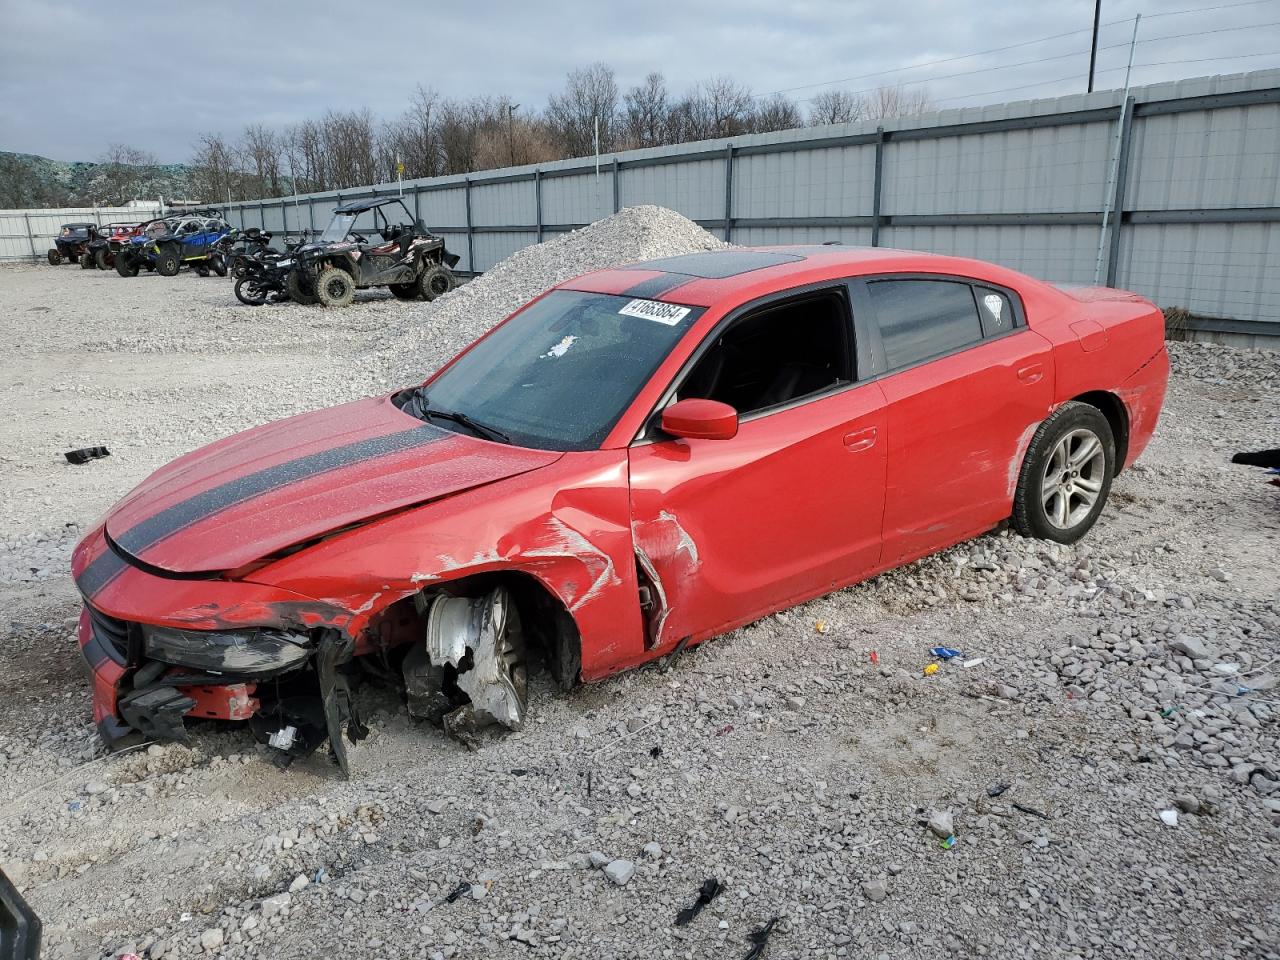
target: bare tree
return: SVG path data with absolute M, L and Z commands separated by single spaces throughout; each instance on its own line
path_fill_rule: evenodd
M 359 111 L 343 112 L 329 111 L 320 122 L 321 147 L 328 180 L 332 188 L 342 189 L 370 184 L 379 180 L 374 124 L 371 112 L 367 108 Z
M 547 109 L 547 119 L 559 135 L 565 153 L 569 156 L 585 156 L 595 151 L 595 124 L 599 124 L 599 147 L 602 152 L 614 149 L 618 122 L 618 89 L 613 69 L 604 63 L 596 63 L 587 67 L 573 70 L 569 73 L 565 90 L 550 97 Z
M 122 144 L 114 143 L 108 145 L 99 163 L 95 186 L 109 202 L 123 204 L 139 197 L 144 184 L 148 182 L 158 162 L 154 155 L 141 149 Z
M 804 123 L 799 107 L 794 101 L 782 94 L 774 94 L 761 102 L 756 104 L 750 116 L 750 127 L 753 132 L 770 132 L 801 127 Z
M 256 179 L 256 191 L 259 196 L 277 197 L 281 195 L 280 183 L 281 139 L 271 130 L 260 124 L 256 124 L 245 127 L 240 149 L 247 166 Z
M 908 90 L 900 84 L 896 86 L 881 86 L 868 99 L 866 114 L 867 119 L 891 119 L 916 115 L 936 109 L 924 87 Z
M 668 144 L 670 132 L 668 95 L 664 75 L 659 72 L 650 72 L 643 83 L 631 88 L 624 96 L 624 125 L 623 138 L 628 148 L 652 147 Z
M 809 124 L 813 126 L 850 123 L 862 118 L 866 110 L 866 103 L 860 95 L 846 90 L 833 89 L 821 92 L 810 101 L 809 116 Z

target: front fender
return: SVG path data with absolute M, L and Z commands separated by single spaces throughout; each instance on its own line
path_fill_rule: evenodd
M 318 598 L 323 603 L 351 611 L 347 629 L 355 637 L 393 603 L 430 588 L 482 573 L 518 572 L 534 578 L 571 613 L 582 639 L 582 675 L 593 680 L 645 659 L 629 513 L 625 451 L 594 451 L 566 454 L 552 465 L 384 518 L 333 538 L 251 574 L 254 582 Z

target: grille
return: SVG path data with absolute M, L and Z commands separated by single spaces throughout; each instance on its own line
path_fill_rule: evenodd
M 111 648 L 118 654 L 121 661 L 127 662 L 130 653 L 129 626 L 126 622 L 108 616 L 87 605 L 85 605 L 90 617 L 93 633 L 102 644 Z

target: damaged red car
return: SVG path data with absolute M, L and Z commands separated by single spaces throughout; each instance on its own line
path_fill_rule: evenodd
M 353 679 L 366 675 L 402 686 L 410 711 L 464 738 L 488 723 L 519 727 L 528 713 L 527 671 L 542 664 L 561 686 L 596 680 L 981 534 L 1008 520 L 1024 535 L 1070 543 L 1097 521 L 1115 474 L 1141 454 L 1156 425 L 1169 377 L 1162 314 L 1148 300 L 1115 289 L 1063 289 L 984 262 L 899 251 L 823 247 L 724 249 L 604 270 L 564 283 L 524 306 L 420 386 L 264 425 L 188 454 L 143 481 L 75 549 L 72 572 L 85 603 L 78 636 L 92 670 L 95 720 L 108 742 L 131 733 L 181 739 L 191 718 L 251 721 L 259 737 L 296 756 L 328 740 L 346 770 L 344 739 L 363 735 L 351 693 Z

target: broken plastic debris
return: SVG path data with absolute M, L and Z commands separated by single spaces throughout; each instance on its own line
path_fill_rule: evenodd
M 931 676 L 935 674 L 939 671 L 939 665 L 936 663 L 930 663 L 924 667 L 923 672 L 925 676 Z
M 675 921 L 675 926 L 684 926 L 691 922 L 722 890 L 721 884 L 715 876 L 704 881 L 700 888 L 697 899 L 694 904 L 679 911 Z
M 1231 662 L 1214 663 L 1211 668 L 1214 672 L 1223 675 L 1232 675 L 1238 672 L 1240 668 L 1240 664 Z
M 287 751 L 293 746 L 297 732 L 297 728 L 291 725 L 287 725 L 270 734 L 268 741 L 269 745 L 277 749 Z
M 110 451 L 104 446 L 94 446 L 96 447 L 83 448 L 75 450 L 67 451 L 64 455 L 68 463 L 79 465 L 89 462 L 91 460 L 100 459 L 110 455 Z
M 977 657 L 975 658 L 965 658 L 960 661 L 961 666 L 966 669 L 971 668 L 985 662 L 986 658 L 984 657 Z
M 940 646 L 930 648 L 929 652 L 933 656 L 943 660 L 949 660 L 958 657 L 963 657 L 963 653 L 957 649 Z
M 878 656 L 878 652 L 875 650 L 870 650 L 868 656 L 869 656 L 869 660 L 872 665 L 878 665 L 879 660 Z
M 1165 825 L 1172 827 L 1176 827 L 1178 822 L 1178 811 L 1175 809 L 1168 809 L 1160 811 L 1160 818 Z
M 944 849 L 949 849 L 953 848 L 956 842 L 956 837 L 953 835 L 941 840 L 940 846 Z
M 769 938 L 779 918 L 775 917 L 768 921 L 765 925 L 748 935 L 748 939 L 752 946 L 751 950 L 744 956 L 743 960 L 761 960 L 765 955 Z
M 820 619 L 815 622 L 815 631 L 819 634 L 826 634 L 829 630 L 829 626 L 825 620 Z

